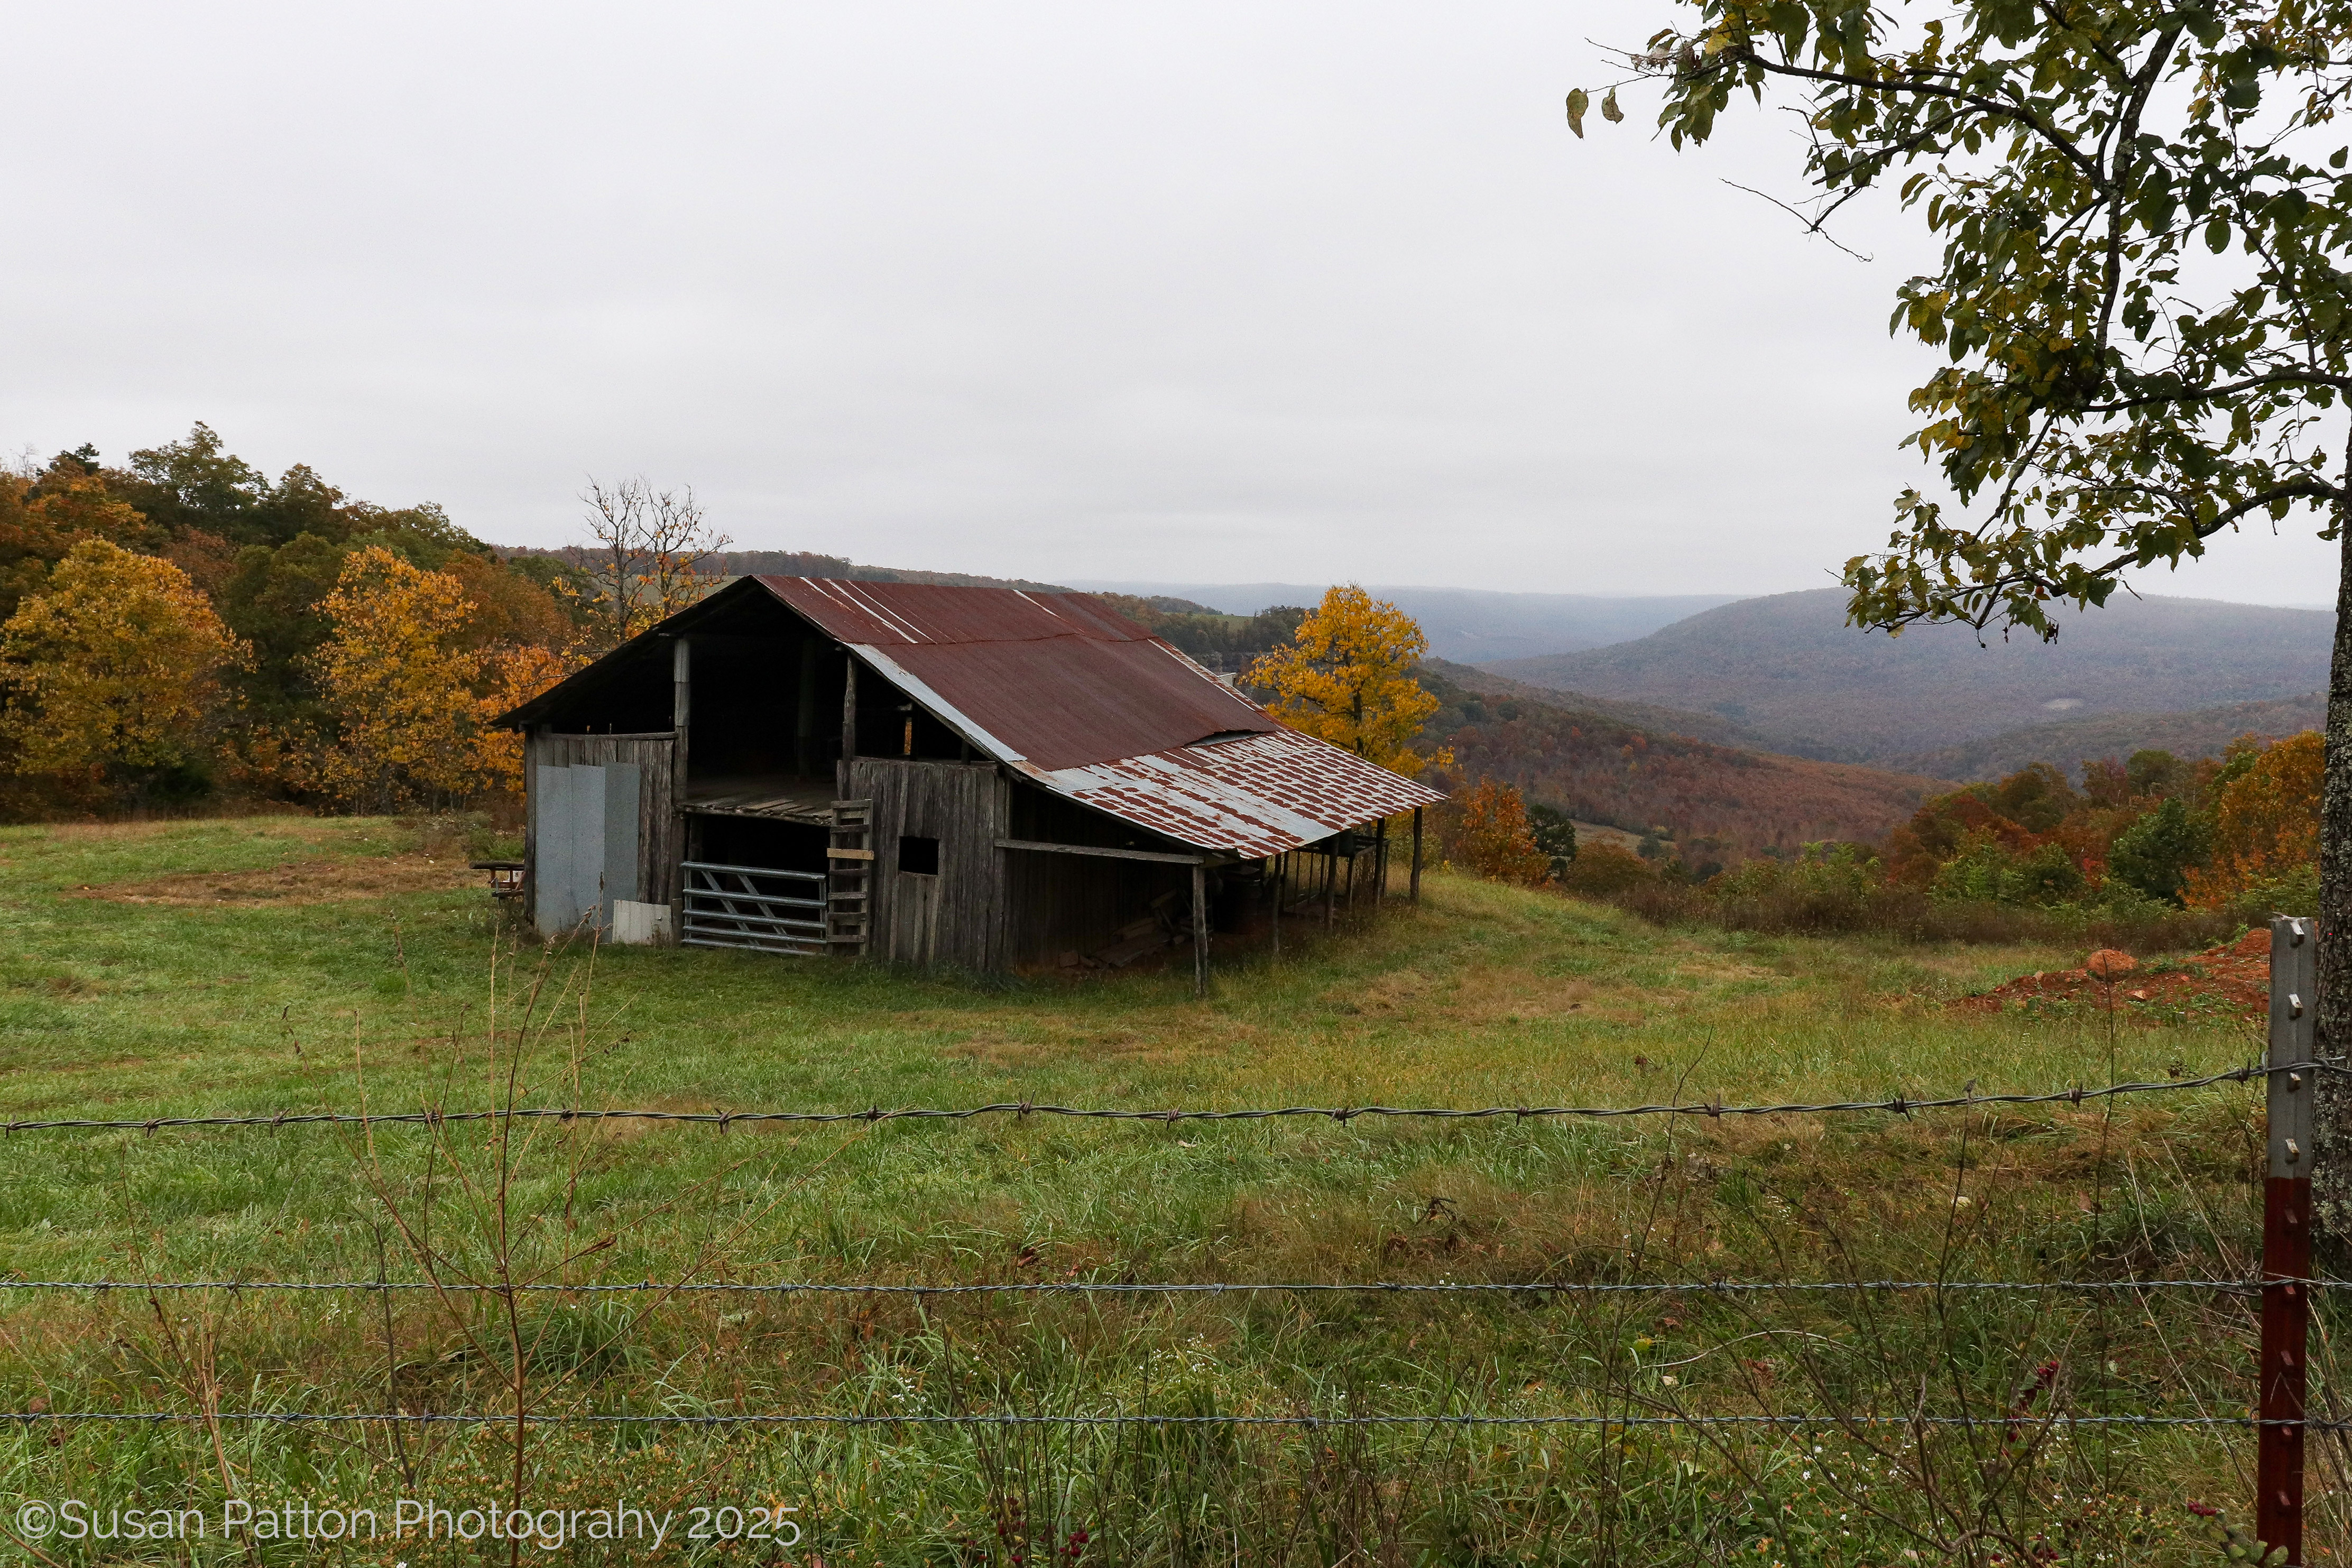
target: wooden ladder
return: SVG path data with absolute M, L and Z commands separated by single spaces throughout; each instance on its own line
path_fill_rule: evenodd
M 875 853 L 871 844 L 871 800 L 834 801 L 828 849 L 827 943 L 834 951 L 859 954 L 866 952 L 870 936 Z

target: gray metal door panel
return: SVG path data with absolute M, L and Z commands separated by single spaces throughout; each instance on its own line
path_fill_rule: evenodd
M 639 873 L 639 816 L 643 781 L 640 769 L 635 763 L 608 764 L 604 770 L 604 808 L 602 823 L 602 906 L 604 925 L 610 927 L 614 900 L 636 901 L 641 898 Z
M 572 900 L 576 912 L 573 920 L 594 913 L 601 927 L 604 863 L 604 834 L 608 769 L 599 765 L 574 765 L 572 772 L 572 810 L 570 821 L 572 847 Z
M 571 930 L 577 923 L 582 910 L 577 900 L 572 824 L 577 812 L 572 784 L 576 769 L 559 765 L 541 765 L 531 780 L 536 888 L 533 894 L 538 929 L 550 937 Z

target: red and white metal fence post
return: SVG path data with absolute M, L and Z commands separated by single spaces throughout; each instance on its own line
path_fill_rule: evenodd
M 2310 1215 L 2314 1082 L 2309 1064 L 2315 1059 L 2316 962 L 2311 921 L 2276 916 L 2273 919 L 2268 1060 L 2268 1170 L 2265 1183 L 2261 1337 L 2258 1369 L 2258 1451 L 2255 1536 L 2269 1552 L 2284 1545 L 2287 1565 L 2302 1565 L 2306 1360 L 2310 1315 L 2311 1239 Z

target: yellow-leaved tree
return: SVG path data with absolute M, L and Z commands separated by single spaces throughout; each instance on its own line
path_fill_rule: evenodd
M 71 547 L 47 576 L 43 592 L 23 602 L 0 629 L 0 679 L 8 689 L 0 723 L 17 771 L 121 783 L 141 805 L 173 775 L 200 775 L 207 762 L 223 695 L 219 676 L 224 668 L 244 664 L 250 655 L 179 566 L 98 538 L 84 538 Z
M 1295 641 L 1259 658 L 1246 679 L 1275 692 L 1271 713 L 1286 725 L 1355 752 L 1382 766 L 1409 776 L 1453 763 L 1450 752 L 1424 754 L 1412 749 L 1423 724 L 1441 704 L 1413 679 L 1413 668 L 1427 650 L 1427 639 L 1415 621 L 1388 602 L 1374 601 L 1360 586 L 1334 586 L 1300 625 Z
M 352 552 L 342 565 L 335 588 L 320 605 L 331 634 L 312 658 L 320 692 L 340 721 L 340 737 L 320 755 L 316 781 L 327 794 L 362 809 L 387 811 L 413 805 L 444 806 L 474 794 L 481 784 L 479 742 L 483 718 L 484 656 L 465 642 L 475 608 L 457 577 L 415 566 L 377 545 Z

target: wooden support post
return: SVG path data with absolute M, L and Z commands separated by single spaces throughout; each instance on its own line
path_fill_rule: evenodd
M 1205 868 L 1197 863 L 1191 868 L 1191 879 L 1196 996 L 1205 998 L 1208 989 L 1208 972 L 1210 940 Z
M 1419 896 L 1423 866 L 1423 807 L 1416 806 L 1412 813 L 1412 848 L 1409 901 L 1417 905 Z
M 1272 954 L 1278 960 L 1280 952 L 1281 922 L 1283 916 L 1284 889 L 1288 856 L 1276 856 L 1269 863 L 1267 879 L 1271 886 Z
M 1350 845 L 1342 901 L 1352 916 L 1356 891 L 1357 873 L 1360 858 L 1360 845 Z
M 689 639 L 680 635 L 673 640 L 673 735 L 671 757 L 671 797 L 675 818 L 673 833 L 680 862 L 691 857 L 694 851 L 688 841 L 691 828 L 697 826 L 688 813 L 689 736 L 691 715 L 691 655 Z M 684 872 L 673 865 L 664 869 L 672 881 L 670 931 L 674 942 L 684 933 Z
M 1376 913 L 1385 901 L 1388 885 L 1387 873 L 1388 847 L 1389 843 L 1387 816 L 1382 816 L 1379 821 L 1375 842 L 1374 909 Z
M 844 689 L 841 756 L 845 763 L 857 756 L 857 662 L 855 654 L 848 656 Z M 840 787 L 845 795 L 847 792 L 847 776 L 845 767 L 843 772 Z
M 794 730 L 794 773 L 800 777 L 816 777 L 818 771 L 817 759 L 819 668 L 824 646 L 812 635 L 801 642 Z
M 2302 1565 L 2305 1466 L 2305 1367 L 2309 1339 L 2311 1247 L 2310 1215 L 2314 1078 L 2309 1065 L 2316 1056 L 2316 944 L 2311 921 L 2274 916 L 2272 927 L 2267 1102 L 2269 1162 L 2265 1188 L 2261 1331 L 2258 1374 L 2257 1491 L 2254 1532 L 2266 1552 L 2284 1545 L 2287 1565 Z
M 1336 915 L 1337 857 L 1337 846 L 1335 841 L 1324 856 L 1324 880 L 1325 924 L 1327 934 L 1333 930 Z

